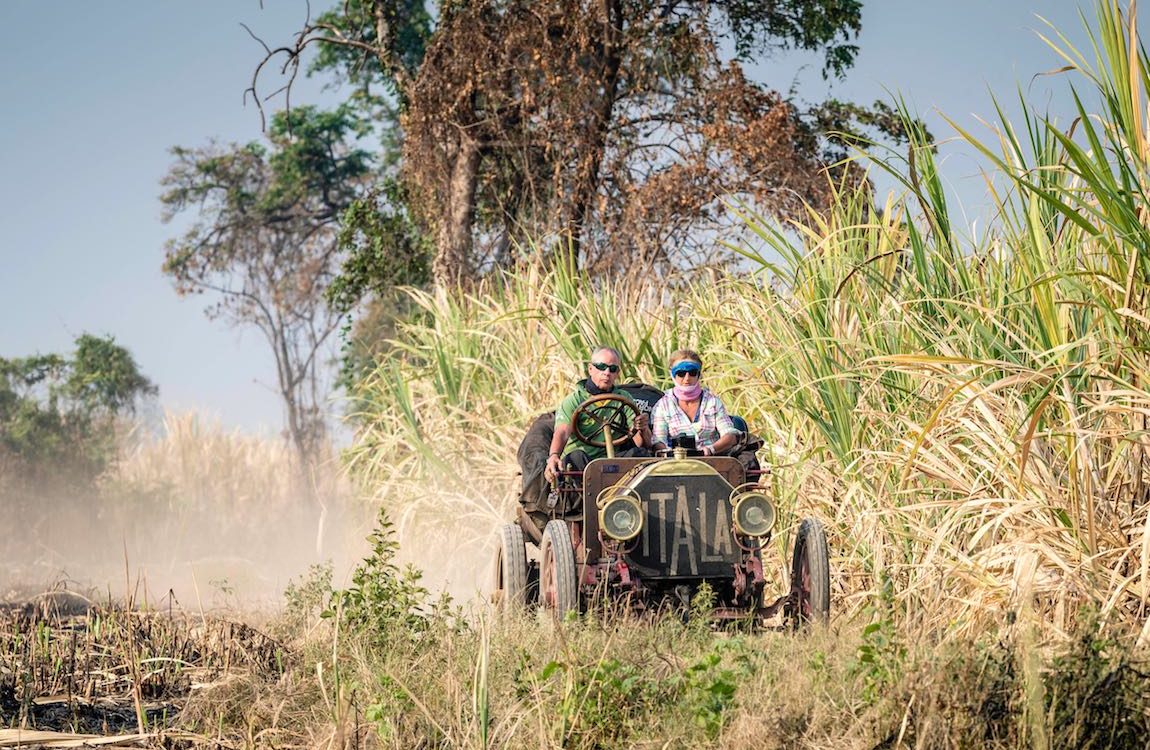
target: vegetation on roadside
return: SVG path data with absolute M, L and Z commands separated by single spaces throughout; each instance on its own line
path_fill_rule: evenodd
M 805 514 L 824 518 L 831 538 L 834 599 L 844 621 L 866 623 L 881 602 L 899 631 L 929 630 L 940 641 L 1000 630 L 1014 617 L 1032 621 L 1043 643 L 1075 631 L 1082 607 L 1096 607 L 1102 622 L 1143 632 L 1149 587 L 1146 407 L 1150 402 L 1147 301 L 1150 273 L 1145 211 L 1150 145 L 1143 120 L 1149 71 L 1131 25 L 1109 2 L 1101 4 L 1096 62 L 1089 64 L 1062 41 L 1051 44 L 1094 90 L 1092 98 L 1074 89 L 1082 111 L 1070 130 L 1027 110 L 1022 129 L 1004 124 L 991 145 L 967 136 L 998 167 L 988 178 L 1000 218 L 977 238 L 963 238 L 949 206 L 929 141 L 908 122 L 912 150 L 876 162 L 903 183 L 905 193 L 875 207 L 865 186 L 837 186 L 831 209 L 786 228 L 735 206 L 759 242 L 737 245 L 752 270 L 658 282 L 636 275 L 617 281 L 589 280 L 563 266 L 500 275 L 464 293 L 410 291 L 419 313 L 399 329 L 392 355 L 359 383 L 360 433 L 350 452 L 352 465 L 387 499 L 399 523 L 419 515 L 484 535 L 512 509 L 515 446 L 532 416 L 553 405 L 583 369 L 584 354 L 599 341 L 621 346 L 629 375 L 661 384 L 663 355 L 682 344 L 694 345 L 709 364 L 706 381 L 763 436 L 783 531 L 774 542 L 779 561 L 790 541 L 789 522 Z
M 1102 0 L 1091 61 L 1054 34 L 1050 45 L 1066 62 L 1080 116 L 1061 126 L 1026 108 L 1018 128 L 1003 122 L 988 143 L 962 132 L 995 166 L 986 179 L 997 208 L 996 221 L 978 237 L 962 236 L 926 135 L 905 116 L 910 151 L 874 157 L 906 190 L 877 207 L 865 185 L 833 183 L 827 208 L 784 226 L 739 203 L 730 207 L 756 239 L 728 245 L 744 257 L 744 268 L 675 277 L 586 278 L 570 264 L 535 263 L 487 277 L 466 290 L 406 290 L 413 314 L 397 322 L 384 359 L 359 367 L 354 396 L 359 433 L 347 456 L 352 468 L 385 508 L 368 554 L 348 586 L 336 586 L 324 566 L 288 589 L 286 613 L 266 627 L 276 646 L 275 669 L 243 670 L 211 661 L 199 688 L 181 694 L 175 742 L 234 747 L 986 747 L 1140 747 L 1150 735 L 1150 622 L 1150 473 L 1146 416 L 1150 407 L 1150 220 L 1150 131 L 1145 120 L 1150 68 L 1132 19 Z M 489 534 L 515 508 L 515 448 L 530 418 L 553 404 L 584 369 L 584 355 L 598 342 L 621 347 L 630 377 L 662 384 L 665 352 L 689 344 L 708 361 L 707 382 L 760 433 L 781 520 L 764 568 L 781 591 L 795 519 L 812 514 L 825 520 L 830 540 L 834 615 L 828 628 L 799 634 L 714 632 L 701 620 L 674 613 L 639 620 L 612 612 L 554 622 L 545 615 L 500 617 L 431 597 L 417 571 L 402 567 L 389 518 L 402 533 L 431 526 L 437 543 L 418 550 L 424 562 L 482 557 Z M 31 697 L 76 673 L 78 628 L 58 632 L 47 618 L 23 615 L 0 638 L 0 699 L 10 723 L 29 722 Z M 139 696 L 150 661 L 134 627 L 111 662 L 129 667 L 111 685 Z
M 373 577 L 349 590 L 332 590 L 330 568 L 320 566 L 287 589 L 284 614 L 260 627 L 154 605 L 138 609 L 45 596 L 37 608 L 0 610 L 0 705 L 7 724 L 101 732 L 142 730 L 162 747 L 530 747 L 581 748 L 690 746 L 703 748 L 864 746 L 941 748 L 1138 747 L 1150 730 L 1150 661 L 1127 629 L 1105 625 L 1088 609 L 1065 641 L 1036 648 L 1034 627 L 1019 619 L 1001 630 L 939 643 L 929 627 L 913 632 L 890 620 L 863 627 L 841 621 L 808 634 L 713 632 L 705 621 L 668 613 L 636 620 L 621 614 L 554 621 L 545 616 L 492 618 L 480 611 L 464 612 L 424 591 L 418 576 L 396 565 L 394 541 L 384 529 L 362 569 Z
M 157 388 L 142 374 L 131 353 L 112 338 L 83 334 L 76 338 L 72 354 L 39 354 L 15 358 L 0 358 L 0 495 L 16 506 L 25 501 L 34 488 L 70 489 L 92 483 L 117 457 L 118 439 L 143 399 L 156 394 Z

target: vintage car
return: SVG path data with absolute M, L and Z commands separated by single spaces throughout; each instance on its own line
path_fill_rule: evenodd
M 524 473 L 524 490 L 516 521 L 499 527 L 492 577 L 492 600 L 503 609 L 539 606 L 561 617 L 605 602 L 622 602 L 633 610 L 648 611 L 668 606 L 685 610 L 704 582 L 711 589 L 714 619 L 797 625 L 828 620 L 829 612 L 829 564 L 825 533 L 819 520 L 807 518 L 797 525 L 791 561 L 789 590 L 768 602 L 763 559 L 776 524 L 776 511 L 755 458 L 755 444 L 746 433 L 732 455 L 702 456 L 680 445 L 657 457 L 633 458 L 617 457 L 614 449 L 633 440 L 631 426 L 638 410 L 649 409 L 660 391 L 632 383 L 639 408 L 612 393 L 592 397 L 580 405 L 571 419 L 576 439 L 606 449 L 608 456 L 591 461 L 582 472 L 562 471 L 556 485 L 543 492 L 542 468 L 554 423 L 542 414 L 519 450 Z

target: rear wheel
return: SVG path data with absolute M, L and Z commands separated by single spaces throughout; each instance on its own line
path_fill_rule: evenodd
M 795 542 L 792 565 L 792 593 L 794 597 L 790 614 L 795 628 L 813 622 L 826 624 L 829 619 L 830 604 L 829 557 L 825 534 L 821 521 L 811 518 L 802 520 Z
M 504 524 L 500 528 L 492 574 L 492 600 L 501 611 L 520 609 L 527 604 L 527 565 L 525 544 L 522 529 L 516 524 Z
M 560 520 L 551 520 L 544 529 L 540 552 L 540 602 L 543 608 L 553 610 L 559 619 L 563 619 L 568 612 L 577 611 L 578 601 L 577 578 L 573 546 L 569 528 L 565 522 Z

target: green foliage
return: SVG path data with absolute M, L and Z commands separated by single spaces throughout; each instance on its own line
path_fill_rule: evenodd
M 320 618 L 331 601 L 333 593 L 332 583 L 333 567 L 331 562 L 310 565 L 306 574 L 298 581 L 291 579 L 283 591 L 284 611 L 276 623 L 276 634 L 282 637 L 297 637 L 305 635 L 310 626 Z
M 69 398 L 77 408 L 90 415 L 98 413 L 111 416 L 131 412 L 140 397 L 157 394 L 157 388 L 139 372 L 138 366 L 128 350 L 116 344 L 111 336 L 101 337 L 84 334 L 76 338 L 68 379 L 64 385 Z
M 727 0 L 714 4 L 725 12 L 735 44 L 736 51 L 740 59 L 748 59 L 755 51 L 765 51 L 774 46 L 812 51 L 825 49 L 824 77 L 842 77 L 853 64 L 859 47 L 848 42 L 861 31 L 862 3 L 857 0 L 788 0 L 766 3 L 755 0 Z
M 675 683 L 680 695 L 680 704 L 709 739 L 715 739 L 721 730 L 730 710 L 734 707 L 739 686 L 754 672 L 754 665 L 746 641 L 741 638 L 727 640 L 716 640 L 710 650 L 676 676 Z
M 316 23 L 324 28 L 324 37 L 328 39 L 354 38 L 371 47 L 382 47 L 381 54 L 372 54 L 360 48 L 333 43 L 322 43 L 309 71 L 330 73 L 340 82 L 352 85 L 361 96 L 370 97 L 374 87 L 382 87 L 392 96 L 402 96 L 402 90 L 396 83 L 396 74 L 413 76 L 422 61 L 434 24 L 425 0 L 351 0 L 320 15 Z M 377 10 L 393 37 L 381 41 L 377 36 L 378 23 Z
M 388 179 L 366 196 L 353 202 L 342 215 L 339 242 L 346 255 L 338 276 L 327 290 L 327 297 L 334 309 L 349 313 L 368 297 L 386 298 L 395 286 L 424 286 L 429 280 L 430 244 L 405 209 L 406 199 L 401 185 L 393 179 Z
M 708 582 L 704 581 L 697 588 L 691 596 L 687 616 L 688 629 L 696 637 L 702 637 L 709 632 L 713 624 L 711 617 L 716 601 L 716 596 L 713 588 Z
M 626 746 L 647 734 L 652 724 L 687 719 L 688 725 L 682 729 L 711 742 L 718 737 L 731 710 L 735 706 L 738 689 L 755 672 L 754 651 L 741 637 L 727 640 L 702 641 L 706 649 L 668 675 L 660 675 L 656 665 L 641 655 L 628 657 L 608 656 L 589 664 L 557 659 L 549 661 L 529 683 L 543 685 L 548 705 L 552 705 L 559 721 L 555 726 L 560 744 L 568 747 L 599 748 Z M 525 695 L 529 692 L 522 668 L 516 677 L 520 692 Z M 695 633 L 690 640 L 694 644 L 699 634 Z
M 560 720 L 557 728 L 561 744 L 575 747 L 596 748 L 617 747 L 631 739 L 637 727 L 642 727 L 644 714 L 653 710 L 669 697 L 660 683 L 638 665 L 609 658 L 587 666 L 551 661 L 540 671 L 539 681 L 558 693 L 554 706 Z
M 364 708 L 364 718 L 375 724 L 377 732 L 384 743 L 394 742 L 397 734 L 395 728 L 397 717 L 410 716 L 415 708 L 410 696 L 395 680 L 385 674 L 379 676 L 373 690 L 374 700 Z
M 395 561 L 399 543 L 394 538 L 392 525 L 385 512 L 381 509 L 376 527 L 369 536 L 371 551 L 357 567 L 353 574 L 351 587 L 333 592 L 325 617 L 339 616 L 341 624 L 380 643 L 393 639 L 392 644 L 405 636 L 413 638 L 427 629 L 428 591 L 420 583 L 422 573 L 410 565 L 401 569 Z
M 115 432 L 119 420 L 133 413 L 140 399 L 157 394 L 157 388 L 141 374 L 131 352 L 115 343 L 113 338 L 83 334 L 76 338 L 73 356 L 38 355 L 22 358 L 0 359 L 0 465 L 4 465 L 3 480 L 10 490 L 20 488 L 24 491 L 41 484 L 69 487 L 89 485 L 115 456 Z
M 166 189 L 161 196 L 166 221 L 187 210 L 196 211 L 199 220 L 185 236 L 168 241 L 165 268 L 183 292 L 206 291 L 224 285 L 230 275 L 243 274 L 251 264 L 269 257 L 277 258 L 282 266 L 274 277 L 299 283 L 305 259 L 327 257 L 333 250 L 312 237 L 323 227 L 334 223 L 339 213 L 357 198 L 374 165 L 371 153 L 352 144 L 355 138 L 366 133 L 367 124 L 351 107 L 343 106 L 329 112 L 307 105 L 276 113 L 268 126 L 268 145 L 256 142 L 225 147 L 214 144 L 202 148 L 172 147 L 175 162 L 161 182 Z M 312 282 L 306 291 L 316 296 L 324 291 Z
M 346 104 L 327 112 L 312 106 L 297 107 L 275 113 L 266 134 L 274 147 L 268 158 L 272 179 L 263 198 L 269 215 L 284 211 L 290 206 L 317 205 L 318 218 L 323 218 L 322 207 L 337 212 L 349 205 L 357 193 L 358 184 L 373 168 L 374 157 L 366 150 L 352 145 L 356 139 L 366 136 L 370 126 L 353 107 Z
M 879 594 L 869 607 L 870 621 L 862 631 L 862 641 L 858 647 L 852 670 L 855 677 L 861 682 L 860 695 L 869 705 L 886 695 L 888 690 L 902 678 L 906 666 L 907 650 L 902 642 L 895 619 L 892 583 L 889 578 L 883 576 Z

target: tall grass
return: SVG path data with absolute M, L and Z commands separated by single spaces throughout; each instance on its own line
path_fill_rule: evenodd
M 0 545 L 0 586 L 49 586 L 61 578 L 72 579 L 70 584 L 123 594 L 125 585 L 160 596 L 170 587 L 185 604 L 234 603 L 240 597 L 274 597 L 290 577 L 305 572 L 309 564 L 333 560 L 338 570 L 348 569 L 366 547 L 364 541 L 373 513 L 355 500 L 355 495 L 335 456 L 315 469 L 308 488 L 300 487 L 293 456 L 283 441 L 229 431 L 195 414 L 166 414 L 155 435 L 139 430 L 124 436 L 119 457 L 93 487 L 70 494 L 45 493 L 11 510 L 7 521 L 21 533 L 8 535 Z
M 1066 62 L 1080 116 L 1064 130 L 1025 105 L 1020 128 L 1005 122 L 985 141 L 959 130 L 993 164 L 988 179 L 998 219 L 976 241 L 961 237 L 929 143 L 915 130 L 908 153 L 871 156 L 904 185 L 879 208 L 864 190 L 841 185 L 829 212 L 786 227 L 744 211 L 757 241 L 739 246 L 752 270 L 673 280 L 638 278 L 593 283 L 564 267 L 498 276 L 464 296 L 411 291 L 421 313 L 401 329 L 393 355 L 359 385 L 361 430 L 351 462 L 402 516 L 470 522 L 475 535 L 510 515 L 517 490 L 515 449 L 532 415 L 552 407 L 583 372 L 588 349 L 599 342 L 619 346 L 629 376 L 664 385 L 662 359 L 680 345 L 695 345 L 707 362 L 707 382 L 767 440 L 764 455 L 785 521 L 814 513 L 830 523 L 836 605 L 844 619 L 867 618 L 881 592 L 888 589 L 899 627 L 941 639 L 1004 627 L 1021 611 L 1032 612 L 1043 637 L 1067 633 L 1084 603 L 1100 607 L 1104 619 L 1150 635 L 1145 614 L 1150 581 L 1146 461 L 1150 316 L 1145 309 L 1148 274 L 1146 87 L 1150 68 L 1132 22 L 1111 2 L 1100 4 L 1092 65 L 1057 34 L 1050 44 Z M 781 554 L 790 540 L 785 532 L 776 542 Z

